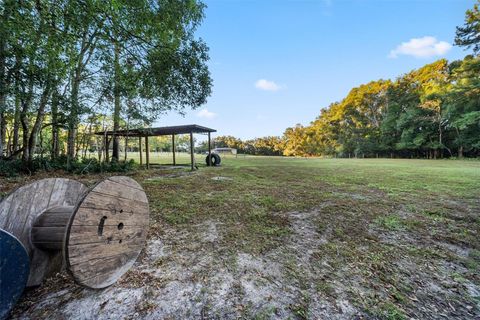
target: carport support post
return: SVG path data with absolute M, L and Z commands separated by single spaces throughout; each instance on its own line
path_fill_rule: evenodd
M 143 161 L 142 148 L 142 138 L 143 137 L 139 136 L 139 153 L 140 161 L 140 165 L 143 165 Z
M 105 163 L 109 163 L 109 142 L 108 135 L 105 135 Z
M 191 169 L 193 172 L 194 168 L 194 147 L 193 138 L 193 134 L 194 133 L 190 132 L 190 146 L 191 162 Z
M 172 134 L 172 147 L 173 159 L 173 163 L 174 167 L 176 165 L 175 152 L 175 136 L 176 135 Z
M 211 134 L 212 133 L 208 132 L 208 166 L 211 166 L 212 165 L 211 160 Z
M 149 149 L 148 140 L 148 136 L 145 136 L 145 141 L 146 157 L 146 166 L 148 170 L 149 168 Z

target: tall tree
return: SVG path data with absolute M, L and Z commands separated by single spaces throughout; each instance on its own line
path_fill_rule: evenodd
M 463 46 L 467 48 L 472 48 L 475 54 L 480 54 L 480 12 L 479 8 L 480 2 L 479 0 L 472 9 L 466 11 L 465 18 L 465 22 L 463 26 L 457 26 L 456 31 L 455 44 L 459 46 Z
M 194 109 L 204 104 L 211 91 L 211 80 L 206 63 L 208 59 L 208 48 L 200 39 L 195 39 L 195 31 L 203 19 L 204 4 L 194 0 L 161 0 L 152 2 L 141 0 L 127 1 L 114 1 L 105 9 L 104 48 L 103 80 L 107 101 L 113 101 L 113 132 L 119 130 L 122 116 L 129 115 L 151 120 L 166 111 L 172 110 L 182 112 L 187 108 Z M 112 160 L 119 160 L 119 139 L 114 135 Z

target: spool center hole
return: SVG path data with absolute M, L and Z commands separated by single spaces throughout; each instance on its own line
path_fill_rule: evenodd
M 117 230 L 122 230 L 124 226 L 125 225 L 121 222 L 122 223 L 119 223 L 117 227 L 119 229 Z

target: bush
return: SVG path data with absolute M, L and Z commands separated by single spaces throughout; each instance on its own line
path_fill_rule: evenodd
M 130 171 L 136 168 L 135 162 L 132 160 L 125 162 L 121 161 L 117 162 L 103 163 L 94 158 L 87 158 L 71 160 L 69 164 L 65 155 L 53 160 L 46 158 L 36 158 L 30 163 L 24 163 L 20 160 L 0 160 L 0 176 L 10 177 L 15 176 L 20 174 L 31 173 L 38 171 L 49 171 L 62 170 L 77 174 L 82 174 L 106 172 L 125 172 Z
M 23 172 L 23 165 L 21 160 L 0 160 L 0 176 L 10 177 L 18 175 L 21 172 Z

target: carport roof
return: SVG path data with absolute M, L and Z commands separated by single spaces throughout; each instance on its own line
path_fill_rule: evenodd
M 174 135 L 178 134 L 201 133 L 208 133 L 215 132 L 217 130 L 194 124 L 191 125 L 186 125 L 172 126 L 149 128 L 139 128 L 127 130 L 118 130 L 115 134 L 116 136 L 129 136 L 127 137 L 138 136 L 142 137 L 149 136 L 155 136 Z M 115 131 L 102 131 L 94 133 L 97 135 L 105 135 L 110 136 L 114 135 L 114 132 Z

